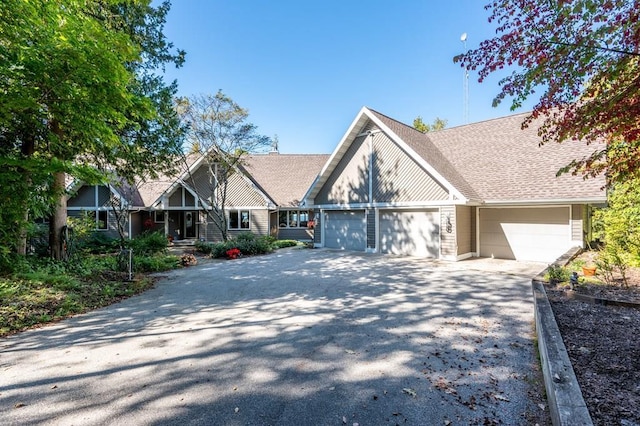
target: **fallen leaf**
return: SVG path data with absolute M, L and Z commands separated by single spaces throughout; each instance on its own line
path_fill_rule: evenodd
M 345 351 L 347 354 L 354 355 L 356 354 L 356 352 L 352 350 L 348 349 L 345 350 Z
M 345 416 L 343 416 L 342 419 L 343 424 L 347 424 L 347 420 Z
M 494 394 L 494 398 L 501 401 L 510 402 L 510 400 L 506 397 L 502 395 L 498 394 Z
M 449 420 L 444 420 L 444 424 L 445 426 L 449 426 L 453 423 Z
M 16 403 L 14 406 L 14 408 L 21 408 L 26 406 L 26 404 L 24 403 Z
M 544 411 L 546 407 L 544 404 L 540 403 L 539 402 L 538 406 L 540 409 Z
M 57 387 L 59 386 L 55 385 L 50 388 L 52 389 L 57 389 Z
M 234 410 L 235 413 L 238 413 L 239 411 L 239 407 L 236 407 Z
M 415 398 L 417 397 L 417 393 L 413 389 L 409 388 L 403 388 L 402 391 L 407 394 Z

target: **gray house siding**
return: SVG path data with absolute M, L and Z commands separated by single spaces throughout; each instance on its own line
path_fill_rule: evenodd
M 322 222 L 322 215 L 320 211 L 321 210 L 314 210 L 314 217 L 315 223 L 313 236 L 313 240 L 315 244 L 320 244 L 321 242 L 321 230 L 323 225 Z
M 366 225 L 367 239 L 367 243 L 366 245 L 367 249 L 376 249 L 376 211 L 373 209 L 368 209 L 366 212 L 367 221 Z
M 456 206 L 455 210 L 455 214 L 457 250 L 457 256 L 468 254 L 474 251 L 473 246 L 474 233 L 472 229 L 475 220 L 472 220 L 472 213 L 473 207 L 465 206 Z
M 96 202 L 96 185 L 83 185 L 68 199 L 67 206 L 70 207 L 98 207 L 107 206 L 111 193 L 109 187 L 102 185 L 97 186 L 97 205 Z
M 584 232 L 584 213 L 583 215 L 584 205 L 572 205 L 571 210 L 571 233 L 573 241 L 579 241 L 583 242 L 585 237 Z
M 441 200 L 448 200 L 448 191 L 431 176 L 384 133 L 376 133 L 373 138 L 374 157 L 372 162 L 373 168 L 373 203 L 409 202 Z
M 455 206 L 450 205 L 440 207 L 440 250 L 442 257 L 457 257 L 456 238 L 456 213 Z
M 313 239 L 313 229 L 303 228 L 281 228 L 278 232 L 278 236 L 277 238 L 282 240 L 286 239 L 297 240 L 304 240 L 309 241 Z
M 321 189 L 315 199 L 315 204 L 337 204 L 364 203 L 368 202 L 368 178 L 369 148 L 366 142 L 366 136 L 362 136 L 355 139 L 342 158 L 339 162 L 336 168 Z
M 102 211 L 107 211 L 107 229 L 101 230 L 96 230 L 93 232 L 97 232 L 107 236 L 110 238 L 119 238 L 119 233 L 117 228 L 117 224 L 115 216 L 112 210 L 107 210 L 103 208 Z M 81 218 L 84 213 L 92 211 L 97 211 L 94 209 L 90 210 L 90 209 L 85 210 L 79 209 L 81 210 L 71 210 L 67 211 L 67 216 L 73 218 Z M 128 225 L 125 225 L 125 237 L 128 237 Z
M 250 209 L 250 229 L 230 230 L 227 233 L 229 237 L 234 237 L 241 233 L 250 232 L 260 236 L 265 235 L 269 235 L 269 211 L 265 209 Z M 201 235 L 208 241 L 222 241 L 222 234 L 216 225 L 209 218 L 207 223 L 200 223 L 200 229 Z

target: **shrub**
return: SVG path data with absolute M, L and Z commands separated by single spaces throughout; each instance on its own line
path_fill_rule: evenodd
M 570 277 L 570 271 L 566 268 L 561 266 L 555 265 L 551 265 L 548 269 L 545 275 L 545 279 L 552 284 L 564 282 L 568 281 Z
M 152 256 L 142 256 L 138 255 L 134 256 L 134 270 L 137 272 L 159 272 L 177 268 L 180 264 L 180 258 L 172 255 L 157 254 Z
M 294 240 L 277 240 L 272 243 L 273 248 L 278 248 L 293 247 L 298 245 L 298 241 Z
M 199 241 L 195 241 L 195 249 L 199 252 L 208 255 L 212 253 L 213 247 L 213 243 Z
M 129 247 L 134 250 L 134 255 L 151 255 L 166 252 L 168 245 L 168 240 L 161 232 L 146 232 L 129 241 Z
M 79 247 L 83 250 L 93 254 L 103 254 L 110 253 L 116 251 L 119 247 L 119 240 L 107 236 L 101 232 L 94 232 L 79 242 Z

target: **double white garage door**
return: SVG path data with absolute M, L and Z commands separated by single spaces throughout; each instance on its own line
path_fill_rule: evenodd
M 479 221 L 480 257 L 490 257 L 528 261 L 552 262 L 573 246 L 572 242 L 569 207 L 545 207 L 541 208 L 479 208 Z
M 367 218 L 364 210 L 342 211 L 326 211 L 324 221 L 324 247 L 363 251 L 367 248 L 367 235 L 370 242 L 374 242 L 378 238 L 376 245 L 381 253 L 398 254 L 437 258 L 439 257 L 439 213 L 437 209 L 432 210 L 383 210 L 379 211 L 378 230 L 377 235 L 374 227 L 370 227 L 368 236 L 367 232 Z

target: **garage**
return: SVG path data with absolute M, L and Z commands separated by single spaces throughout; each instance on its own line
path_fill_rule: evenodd
M 366 238 L 365 215 L 364 210 L 356 210 L 354 211 L 329 211 L 325 212 L 324 225 L 324 246 L 328 248 L 332 248 L 344 250 L 364 251 L 366 246 Z
M 379 211 L 379 229 L 380 253 L 407 255 L 432 258 L 438 258 L 440 249 L 439 225 L 439 212 L 436 208 L 431 210 L 399 210 Z
M 490 257 L 528 261 L 552 262 L 572 247 L 570 221 L 570 207 L 544 207 L 542 208 L 479 208 L 479 240 L 481 257 Z

